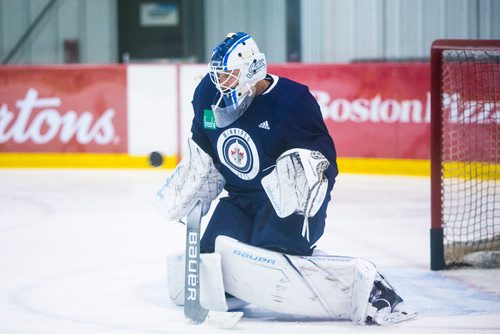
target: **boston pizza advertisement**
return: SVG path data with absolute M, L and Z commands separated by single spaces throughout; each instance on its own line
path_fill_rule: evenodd
M 320 105 L 326 124 L 336 144 L 338 156 L 343 157 L 394 158 L 405 159 L 430 159 L 430 99 L 429 92 L 430 84 L 429 65 L 422 63 L 401 64 L 397 63 L 358 63 L 360 64 L 316 65 L 295 65 L 271 66 L 269 72 L 296 80 L 308 86 Z
M 0 84 L 0 152 L 46 152 L 69 153 L 127 153 L 127 101 L 126 68 L 122 66 L 39 66 L 6 66 L 1 69 Z

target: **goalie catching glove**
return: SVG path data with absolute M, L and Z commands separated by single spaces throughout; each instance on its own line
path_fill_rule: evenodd
M 192 139 L 188 139 L 189 154 L 179 163 L 171 175 L 157 193 L 154 201 L 154 205 L 163 216 L 169 220 L 174 220 L 178 221 L 187 216 L 198 200 L 202 203 L 202 215 L 207 213 L 213 200 L 219 195 L 225 185 L 225 180 L 221 173 L 217 170 L 213 163 L 212 158 L 199 147 Z
M 295 213 L 305 216 L 302 232 L 302 236 L 309 240 L 308 217 L 314 216 L 322 205 L 327 193 L 328 185 L 328 181 L 324 174 L 330 164 L 326 158 L 320 152 L 297 148 L 286 151 L 277 159 L 275 167 L 271 173 L 263 178 L 261 182 L 277 214 L 281 219 Z

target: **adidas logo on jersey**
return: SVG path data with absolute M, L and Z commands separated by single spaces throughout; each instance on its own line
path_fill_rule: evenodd
M 268 122 L 267 120 L 263 122 L 258 125 L 258 127 L 268 130 L 270 130 L 270 127 Z

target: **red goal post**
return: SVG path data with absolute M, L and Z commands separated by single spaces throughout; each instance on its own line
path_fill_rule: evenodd
M 491 260 L 492 254 L 500 254 L 500 46 L 500 40 L 436 40 L 431 46 L 431 231 L 430 235 L 431 257 L 431 270 L 440 270 L 458 264 L 467 263 L 472 254 L 481 253 Z M 498 261 L 499 256 L 494 255 Z

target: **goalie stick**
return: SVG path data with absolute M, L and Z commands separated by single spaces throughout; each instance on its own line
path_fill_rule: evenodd
M 197 324 L 205 323 L 215 325 L 222 328 L 233 328 L 243 316 L 243 312 L 220 312 L 205 309 L 200 303 L 200 229 L 202 214 L 202 206 L 199 200 L 188 215 L 187 220 L 185 268 L 185 280 L 184 313 L 187 318 Z

